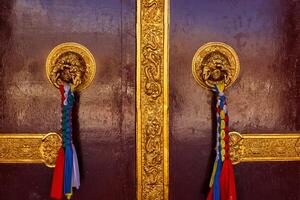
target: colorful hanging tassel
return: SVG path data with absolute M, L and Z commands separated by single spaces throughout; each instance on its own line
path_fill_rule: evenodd
M 210 191 L 207 197 L 207 200 L 236 200 L 236 191 L 235 182 L 232 163 L 230 159 L 229 150 L 229 134 L 228 136 L 229 131 L 228 126 L 229 128 L 229 120 L 227 107 L 226 102 L 226 98 L 223 92 L 225 87 L 224 82 L 215 86 L 213 90 L 217 96 L 217 103 L 216 107 L 217 115 L 216 113 L 217 120 L 216 157 L 214 164 L 212 175 L 210 181 Z
M 226 125 L 224 125 L 224 129 L 222 129 L 221 135 L 223 143 L 222 148 L 222 155 L 223 165 L 220 177 L 221 195 L 221 200 L 235 200 L 237 199 L 236 194 L 236 190 L 235 181 L 232 163 L 230 159 L 230 155 L 229 152 L 230 148 L 229 143 L 229 119 L 226 102 L 224 96 L 224 107 L 220 114 L 221 122 Z
M 62 146 L 59 150 L 54 171 L 52 182 L 51 194 L 51 198 L 56 199 L 61 199 L 63 194 L 63 186 L 64 168 L 64 150 Z
M 65 196 L 70 199 L 72 195 L 72 187 L 79 189 L 80 183 L 79 171 L 78 162 L 76 151 L 72 139 L 72 110 L 74 102 L 74 95 L 70 85 L 65 85 L 60 87 L 61 96 L 62 104 L 62 119 L 61 123 L 62 129 L 62 146 L 59 152 L 53 177 L 51 193 L 51 197 L 55 199 L 62 199 L 62 190 Z

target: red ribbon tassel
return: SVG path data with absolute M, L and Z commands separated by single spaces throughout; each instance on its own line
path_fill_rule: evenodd
M 63 191 L 63 187 L 64 169 L 64 150 L 62 146 L 59 150 L 58 155 L 56 162 L 56 165 L 54 171 L 52 182 L 51 194 L 51 198 L 56 199 L 62 199 Z
M 207 200 L 213 200 L 213 195 L 212 197 L 213 193 L 212 195 L 213 191 L 213 188 L 210 188 L 210 190 L 206 199 Z
M 59 88 L 61 95 L 61 105 L 64 105 L 65 96 L 64 95 L 65 91 L 64 90 L 64 86 L 62 85 L 61 84 Z
M 225 159 L 223 163 L 223 165 L 220 178 L 221 192 L 221 200 L 235 200 L 237 199 L 236 194 L 236 190 L 235 181 L 232 163 L 230 159 Z

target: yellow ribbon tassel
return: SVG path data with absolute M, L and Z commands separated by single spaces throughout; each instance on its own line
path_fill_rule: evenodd
M 225 86 L 224 82 L 220 82 L 222 83 L 219 83 L 216 85 L 219 91 L 219 92 L 223 92 L 225 88 Z
M 215 160 L 213 167 L 212 175 L 211 176 L 210 180 L 209 187 L 212 187 L 214 182 L 214 179 L 217 167 L 217 161 Z
M 72 195 L 72 193 L 67 193 L 66 196 L 67 199 L 70 200 Z

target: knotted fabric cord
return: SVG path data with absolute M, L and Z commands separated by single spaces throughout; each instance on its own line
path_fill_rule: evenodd
M 230 159 L 229 150 L 230 150 L 229 141 L 229 119 L 226 101 L 226 98 L 223 92 L 224 92 L 225 84 L 221 83 L 214 86 L 213 91 L 216 95 L 217 99 L 216 110 L 217 125 L 216 144 L 216 156 L 210 181 L 209 187 L 211 188 L 206 200 L 236 200 L 236 191 L 235 182 L 232 163 Z
M 62 129 L 62 145 L 59 151 L 53 176 L 51 192 L 51 197 L 55 199 L 62 199 L 63 193 L 69 200 L 72 195 L 72 187 L 79 189 L 80 183 L 79 170 L 78 165 L 78 161 L 76 152 L 75 148 L 73 144 L 72 135 L 72 110 L 74 103 L 74 94 L 69 84 L 65 84 L 60 86 L 61 97 L 62 113 L 61 125 Z

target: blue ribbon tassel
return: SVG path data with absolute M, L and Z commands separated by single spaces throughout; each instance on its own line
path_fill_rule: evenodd
M 70 89 L 71 88 L 67 85 L 64 86 L 65 92 L 65 101 L 63 102 L 62 117 L 62 128 L 63 142 L 63 146 L 65 149 L 65 155 L 64 176 L 64 194 L 69 198 L 71 197 L 72 193 L 72 180 L 73 160 L 72 140 L 71 121 L 71 116 L 74 99 L 74 95 Z

